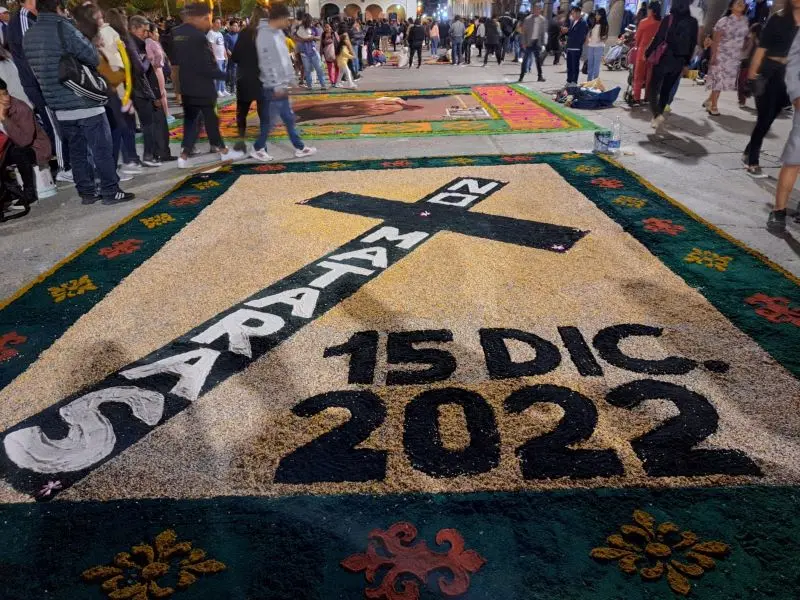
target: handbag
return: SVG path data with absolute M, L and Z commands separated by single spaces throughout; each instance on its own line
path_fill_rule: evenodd
M 108 99 L 108 85 L 105 79 L 92 67 L 83 64 L 66 51 L 62 29 L 63 21 L 59 21 L 57 27 L 62 53 L 58 67 L 58 78 L 62 84 L 72 90 L 75 94 L 93 101 L 100 105 L 105 105 Z
M 667 39 L 672 23 L 672 14 L 669 17 L 669 23 L 663 41 L 647 55 L 646 59 L 649 64 L 653 66 L 658 65 L 667 49 Z

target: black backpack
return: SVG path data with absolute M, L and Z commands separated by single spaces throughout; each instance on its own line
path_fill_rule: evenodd
M 66 51 L 63 34 L 63 21 L 59 21 L 57 27 L 62 53 L 59 63 L 59 81 L 65 86 L 72 90 L 75 94 L 93 101 L 100 105 L 105 105 L 108 99 L 108 85 L 106 81 L 94 68 L 83 64 Z

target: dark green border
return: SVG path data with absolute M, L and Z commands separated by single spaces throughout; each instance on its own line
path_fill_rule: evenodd
M 800 306 L 800 284 L 797 279 L 771 263 L 767 259 L 694 216 L 681 206 L 622 167 L 594 155 L 524 154 L 318 162 L 294 162 L 263 165 L 243 164 L 212 174 L 195 175 L 164 196 L 110 230 L 60 267 L 40 278 L 0 310 L 0 335 L 13 331 L 28 338 L 25 343 L 14 347 L 20 354 L 0 363 L 0 388 L 4 387 L 32 363 L 81 316 L 87 312 L 129 274 L 156 252 L 242 175 L 263 174 L 265 168 L 277 172 L 297 173 L 332 170 L 383 170 L 393 168 L 430 168 L 460 166 L 465 159 L 475 166 L 519 164 L 548 164 L 648 249 L 675 273 L 704 296 L 723 314 L 796 377 L 800 378 L 800 327 L 790 323 L 774 323 L 758 315 L 745 299 L 758 293 L 788 298 L 793 306 Z M 47 288 L 85 275 L 89 275 L 98 289 L 59 303 L 54 302 Z M 731 257 L 729 267 L 723 272 L 683 260 L 695 247 Z M 140 251 L 109 260 L 98 254 L 99 249 L 129 238 L 144 240 Z M 641 221 L 651 217 L 670 220 L 685 229 L 680 235 L 673 236 L 647 231 Z M 139 219 L 167 212 L 175 220 L 154 229 L 147 229 Z M 178 208 L 170 206 L 170 201 L 185 195 L 199 195 L 199 203 Z M 632 196 L 646 201 L 642 208 L 634 208 L 613 202 L 621 195 Z M 622 188 L 609 190 L 596 184 L 599 178 L 615 179 Z M 578 167 L 601 170 L 597 173 L 579 172 Z M 219 185 L 201 190 L 210 181 Z

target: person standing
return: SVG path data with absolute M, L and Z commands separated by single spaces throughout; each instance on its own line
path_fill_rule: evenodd
M 422 62 L 421 54 L 425 38 L 425 30 L 421 23 L 419 18 L 417 18 L 409 33 L 409 37 L 408 41 L 410 50 L 409 63 L 409 68 L 411 68 L 415 52 L 417 55 L 417 68 L 420 69 Z
M 237 80 L 236 85 L 236 122 L 239 141 L 236 146 L 237 150 L 243 145 L 246 137 L 247 117 L 252 103 L 256 102 L 258 115 L 262 114 L 263 96 L 256 47 L 256 34 L 258 25 L 261 20 L 266 18 L 266 13 L 260 5 L 256 4 L 253 9 L 252 15 L 249 23 L 240 34 L 230 60 L 236 65 Z
M 486 21 L 486 27 L 485 50 L 483 66 L 486 67 L 490 55 L 494 54 L 499 66 L 502 62 L 504 52 L 502 41 L 500 25 L 496 17 Z
M 336 64 L 338 71 L 338 75 L 334 87 L 346 87 L 350 89 L 355 89 L 357 85 L 354 80 L 348 64 L 353 59 L 353 48 L 347 32 L 347 26 L 341 22 L 338 32 L 339 46 L 339 50 L 336 57 Z M 348 84 L 342 85 L 346 78 Z
M 215 61 L 219 70 L 225 73 L 227 68 L 227 54 L 224 37 L 221 31 L 221 19 L 218 17 L 213 19 L 212 29 L 207 34 L 207 39 L 212 48 Z M 219 97 L 224 97 L 230 95 L 227 91 L 225 85 L 225 79 L 216 81 L 215 86 Z
M 99 65 L 98 53 L 93 44 L 74 27 L 71 22 L 59 13 L 60 0 L 38 0 L 39 17 L 35 25 L 24 35 L 23 47 L 31 68 L 38 82 L 47 105 L 54 111 L 58 124 L 70 147 L 75 184 L 83 204 L 92 204 L 99 200 L 104 204 L 115 204 L 133 199 L 136 195 L 121 191 L 115 164 L 111 134 L 103 103 L 78 95 L 59 81 L 59 66 L 62 55 L 72 55 L 79 63 L 95 68 Z M 95 184 L 95 174 L 100 177 L 99 195 Z
M 711 90 L 710 97 L 702 104 L 710 116 L 719 116 L 718 100 L 722 91 L 736 91 L 744 44 L 747 37 L 749 28 L 747 19 L 744 15 L 746 8 L 744 0 L 731 0 L 728 11 L 715 25 L 711 53 L 710 69 L 708 74 Z
M 567 69 L 567 85 L 577 85 L 580 71 L 580 60 L 586 38 L 588 34 L 588 25 L 582 17 L 581 7 L 573 6 L 570 11 L 570 21 L 567 27 L 562 28 L 562 33 L 567 34 L 567 47 L 566 51 Z
M 450 27 L 450 36 L 452 52 L 452 64 L 457 65 L 461 64 L 462 59 L 464 35 L 466 29 L 462 21 L 460 16 L 456 15 L 454 21 Z
M 476 26 L 474 22 L 467 20 L 467 25 L 465 29 L 463 50 L 464 54 L 464 63 L 468 65 L 471 63 L 471 56 L 472 46 L 474 42 L 476 31 Z
M 324 26 L 321 38 L 321 47 L 323 56 L 326 62 L 328 73 L 328 79 L 334 87 L 338 77 L 338 70 L 336 62 L 336 37 L 332 29 L 331 25 L 326 23 Z
M 561 52 L 561 43 L 560 41 L 562 33 L 561 32 L 563 16 L 559 9 L 559 12 L 553 15 L 549 22 L 548 27 L 547 54 L 552 53 L 554 57 L 553 66 L 559 65 Z
M 658 130 L 663 124 L 665 107 L 671 103 L 672 90 L 680 79 L 683 70 L 690 61 L 698 42 L 698 23 L 689 10 L 691 0 L 673 0 L 670 16 L 662 20 L 657 33 L 646 52 L 647 57 L 658 51 L 661 44 L 665 43 L 663 54 L 653 68 L 653 73 L 648 94 L 652 115 L 651 128 Z
M 485 40 L 485 34 L 486 30 L 485 21 L 485 17 L 480 17 L 482 18 L 476 19 L 477 30 L 476 28 L 476 46 L 478 50 L 478 58 L 481 58 L 482 56 Z
M 641 95 L 642 89 L 648 89 L 652 75 L 652 68 L 645 56 L 645 51 L 650 45 L 660 26 L 661 16 L 661 3 L 655 0 L 649 3 L 647 17 L 640 22 L 637 28 L 635 36 L 635 44 L 636 52 L 632 92 L 633 105 L 641 104 Z
M 776 117 L 788 103 L 785 81 L 787 57 L 800 25 L 800 0 L 786 0 L 783 10 L 772 15 L 763 29 L 756 51 L 752 59 L 748 76 L 750 87 L 756 99 L 757 120 L 742 159 L 746 166 L 748 174 L 754 178 L 763 178 L 767 176 L 760 167 L 759 160 L 762 143 Z
M 231 93 L 235 93 L 236 79 L 237 81 L 236 70 L 236 64 L 231 59 L 234 50 L 240 34 L 240 24 L 238 20 L 232 19 L 229 22 L 227 31 L 224 35 L 226 54 L 228 63 L 227 66 L 228 84 Z
M 794 108 L 793 123 L 781 158 L 782 164 L 777 183 L 775 205 L 768 218 L 767 229 L 774 233 L 784 233 L 786 225 L 786 211 L 789 199 L 800 174 L 800 37 L 796 34 L 789 53 L 786 69 L 785 82 L 789 98 Z M 795 223 L 800 223 L 800 213 L 795 218 Z M 800 12 L 797 8 L 794 13 Z
M 531 14 L 527 16 L 522 25 L 522 29 L 521 42 L 524 52 L 520 73 L 519 82 L 523 81 L 525 73 L 530 70 L 530 62 L 532 58 L 535 62 L 538 77 L 536 81 L 541 82 L 545 81 L 542 74 L 541 57 L 541 50 L 544 46 L 545 34 L 547 24 L 545 19 L 541 14 L 541 7 L 538 3 L 533 5 Z
M 295 156 L 299 158 L 310 156 L 316 153 L 316 148 L 305 146 L 296 128 L 296 119 L 292 110 L 288 94 L 288 88 L 294 80 L 294 72 L 283 32 L 289 22 L 289 11 L 285 4 L 275 3 L 269 7 L 269 19 L 261 19 L 258 25 L 256 39 L 260 77 L 263 89 L 263 104 L 260 115 L 260 133 L 249 156 L 261 162 L 268 162 L 274 159 L 267 153 L 266 145 L 270 127 L 270 107 L 274 107 L 284 124 L 292 144 L 295 148 Z
M 431 56 L 438 56 L 438 51 L 440 39 L 438 22 L 434 21 L 431 27 L 430 32 L 431 48 L 430 46 Z
M 588 82 L 599 78 L 604 49 L 608 38 L 609 27 L 605 9 L 600 7 L 595 14 L 593 24 L 589 33 L 587 46 L 588 64 Z
M 0 47 L 7 50 L 9 49 L 8 38 L 8 26 L 10 19 L 10 13 L 6 7 L 0 7 Z
M 321 89 L 326 90 L 327 86 L 323 68 L 317 46 L 320 37 L 315 35 L 312 26 L 312 19 L 310 14 L 305 14 L 301 24 L 296 31 L 295 36 L 298 41 L 300 53 L 307 85 L 309 90 L 313 90 L 313 82 L 312 73 L 316 72 L 317 78 Z
M 239 160 L 246 155 L 242 152 L 226 148 L 220 132 L 216 109 L 217 87 L 214 80 L 225 82 L 226 73 L 219 68 L 206 36 L 211 27 L 211 15 L 209 5 L 202 3 L 195 3 L 185 6 L 183 12 L 184 22 L 173 30 L 173 40 L 176 62 L 181 68 L 181 82 L 184 113 L 184 133 L 181 156 L 178 161 L 178 168 L 190 168 L 189 154 L 194 146 L 199 130 L 198 118 L 202 114 L 210 144 L 217 149 L 221 160 Z
M 365 33 L 360 22 L 356 18 L 350 31 L 350 38 L 353 49 L 353 57 L 352 62 L 354 75 L 360 74 L 363 69 L 363 66 L 361 62 L 362 54 L 365 41 Z

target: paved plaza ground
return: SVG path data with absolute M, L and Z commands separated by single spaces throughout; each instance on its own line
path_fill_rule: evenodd
M 604 599 L 798 600 L 800 573 L 800 224 L 778 237 L 765 229 L 790 116 L 780 118 L 765 142 L 761 163 L 770 178 L 754 181 L 739 162 L 755 117 L 729 94 L 720 99 L 721 117 L 709 117 L 701 107 L 707 90 L 684 79 L 663 132 L 654 134 L 645 108 L 573 112 L 548 100 L 566 75 L 548 59 L 543 83 L 516 85 L 519 64 L 368 69 L 355 92 L 295 96 L 301 129 L 320 153 L 299 161 L 285 137 L 269 145 L 272 163 L 213 164 L 211 155 L 198 156 L 192 173 L 167 164 L 122 184 L 137 200 L 117 206 L 83 206 L 71 187 L 37 203 L 27 217 L 0 226 L 0 354 L 0 599 L 233 600 Z M 614 159 L 592 153 L 595 133 L 620 121 L 622 150 Z M 605 83 L 625 87 L 625 73 L 603 71 Z M 223 127 L 231 128 L 231 108 L 221 108 Z

